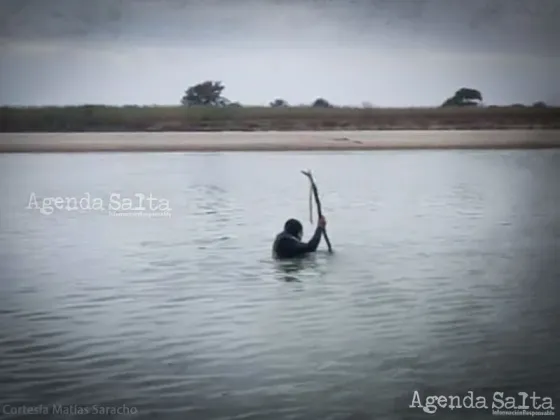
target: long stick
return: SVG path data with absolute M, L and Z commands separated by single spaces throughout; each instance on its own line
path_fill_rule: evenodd
M 309 195 L 309 211 L 310 223 L 313 224 L 313 190 L 311 185 L 310 184 Z
M 311 171 L 303 171 L 302 169 L 301 173 L 307 176 L 311 184 L 311 186 L 315 200 L 315 203 L 317 208 L 318 218 L 322 218 L 322 209 L 317 187 L 312 176 Z M 323 230 L 323 234 L 328 247 L 328 251 L 332 254 L 332 247 L 325 228 Z

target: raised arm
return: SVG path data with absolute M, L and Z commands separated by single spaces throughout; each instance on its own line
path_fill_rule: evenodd
M 298 241 L 296 238 L 290 237 L 283 237 L 279 242 L 277 248 L 277 254 L 285 258 L 291 258 L 305 255 L 316 251 L 320 242 L 326 222 L 322 216 L 315 231 L 315 233 L 308 243 Z
M 315 252 L 317 249 L 320 242 L 323 230 L 322 226 L 317 226 L 317 227 L 314 234 L 310 240 L 306 243 L 301 242 L 298 244 L 300 249 L 305 253 L 306 252 Z
M 302 256 L 309 253 L 315 252 L 319 244 L 322 234 L 322 228 L 317 226 L 315 233 L 308 243 L 298 241 L 297 238 L 285 236 L 280 239 L 277 245 L 276 254 L 282 258 L 290 258 Z

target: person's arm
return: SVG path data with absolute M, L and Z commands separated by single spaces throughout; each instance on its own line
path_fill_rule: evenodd
M 322 235 L 323 228 L 321 226 L 317 226 L 317 227 L 314 234 L 310 240 L 310 241 L 306 243 L 301 242 L 300 241 L 299 246 L 306 251 L 303 252 L 315 252 L 317 249 L 321 239 Z
M 282 258 L 289 258 L 302 256 L 308 253 L 311 253 L 316 251 L 320 242 L 321 237 L 326 224 L 325 218 L 321 217 L 318 222 L 318 225 L 313 236 L 308 243 L 301 242 L 295 238 L 286 236 L 277 238 L 277 241 L 274 246 L 276 255 Z
M 298 241 L 294 238 L 285 237 L 280 240 L 278 244 L 277 254 L 285 258 L 290 258 L 295 257 L 302 256 L 308 253 L 315 252 L 320 242 L 321 237 L 322 233 L 322 228 L 318 226 L 313 236 L 310 241 L 306 243 Z

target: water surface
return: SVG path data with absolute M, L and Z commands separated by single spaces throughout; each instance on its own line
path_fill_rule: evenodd
M 78 404 L 136 408 L 135 418 L 220 419 L 367 419 L 415 417 L 422 412 L 408 409 L 414 390 L 442 395 L 504 391 L 536 391 L 543 396 L 559 396 L 558 377 L 560 266 L 557 261 L 560 232 L 560 152 L 553 151 L 486 152 L 480 151 L 404 152 L 25 155 L 0 155 L 0 265 L 0 404 Z M 272 262 L 270 252 L 271 241 L 289 216 L 302 219 L 308 237 L 314 229 L 308 220 L 308 183 L 299 170 L 311 168 L 316 174 L 335 254 L 329 255 L 323 242 L 313 258 L 286 266 Z M 170 217 L 115 217 L 104 212 L 55 210 L 50 216 L 27 208 L 32 192 L 37 197 L 99 197 L 106 206 L 112 192 L 131 199 L 138 192 L 170 201 Z M 476 410 L 447 413 L 440 414 L 479 418 L 489 413 Z

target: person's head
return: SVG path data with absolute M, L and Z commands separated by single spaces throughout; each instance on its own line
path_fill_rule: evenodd
M 287 220 L 284 226 L 284 231 L 291 235 L 295 236 L 296 237 L 301 240 L 303 236 L 303 227 L 301 223 L 297 220 L 295 219 L 290 219 L 288 220 Z

